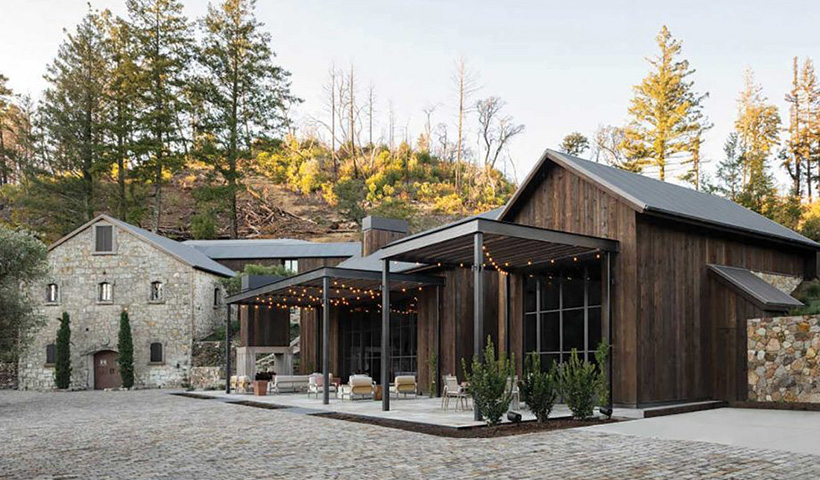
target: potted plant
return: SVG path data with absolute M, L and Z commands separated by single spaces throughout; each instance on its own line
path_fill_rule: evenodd
M 272 381 L 273 374 L 270 372 L 257 372 L 254 378 L 254 394 L 257 396 L 262 396 L 266 395 L 268 387 L 268 382 Z

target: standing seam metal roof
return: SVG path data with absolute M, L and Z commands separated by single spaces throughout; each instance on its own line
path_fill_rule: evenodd
M 814 248 L 820 248 L 819 244 L 779 224 L 728 199 L 644 176 L 606 165 L 547 149 L 538 164 L 518 190 L 502 216 L 504 217 L 529 183 L 535 179 L 547 160 L 552 161 L 589 180 L 600 185 L 618 195 L 642 212 L 651 212 L 681 218 L 694 220 L 747 233 L 768 236 Z
M 225 260 L 229 259 L 288 258 L 350 257 L 361 253 L 361 242 L 317 243 L 291 239 L 277 239 L 265 240 L 255 239 L 239 240 L 197 240 L 183 242 L 187 246 L 192 247 L 213 259 Z

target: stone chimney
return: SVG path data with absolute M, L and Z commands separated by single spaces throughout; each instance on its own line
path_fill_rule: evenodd
M 409 224 L 404 220 L 381 217 L 367 216 L 362 221 L 363 238 L 362 241 L 362 256 L 366 256 L 374 252 L 383 246 L 393 241 L 408 235 L 409 231 Z

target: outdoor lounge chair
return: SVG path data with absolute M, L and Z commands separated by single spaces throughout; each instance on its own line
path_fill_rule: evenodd
M 313 373 L 309 378 L 307 392 L 309 398 L 313 394 L 317 399 L 319 395 L 324 393 L 324 378 L 323 374 L 317 373 Z M 337 394 L 337 390 L 336 386 L 333 382 L 333 375 L 329 373 L 329 381 L 328 392 L 331 393 Z
M 447 409 L 449 408 L 450 399 L 456 399 L 456 409 L 461 405 L 464 409 L 468 409 L 468 394 L 465 388 L 458 383 L 457 376 L 449 375 L 443 378 L 444 387 L 442 393 L 442 408 Z
M 405 396 L 412 394 L 415 397 L 417 390 L 417 383 L 414 375 L 399 375 L 395 377 L 394 384 L 390 386 L 390 395 L 395 394 L 397 398 L 401 394 Z
M 366 375 L 351 375 L 347 384 L 342 385 L 338 395 L 343 399 L 346 397 L 352 400 L 357 394 L 360 398 L 373 397 L 375 390 L 373 381 L 371 377 Z
M 269 384 L 269 392 L 272 393 L 278 394 L 285 390 L 294 391 L 305 391 L 308 387 L 309 379 L 309 375 L 277 375 L 273 378 L 273 382 Z

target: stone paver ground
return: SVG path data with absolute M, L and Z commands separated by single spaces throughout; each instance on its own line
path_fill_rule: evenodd
M 820 478 L 820 456 L 735 447 L 703 442 L 653 439 L 580 430 L 568 430 L 490 439 L 452 439 L 310 416 L 168 395 L 162 391 L 43 393 L 0 391 L 0 478 L 161 479 L 357 478 L 440 478 L 675 479 L 716 478 L 757 479 Z

